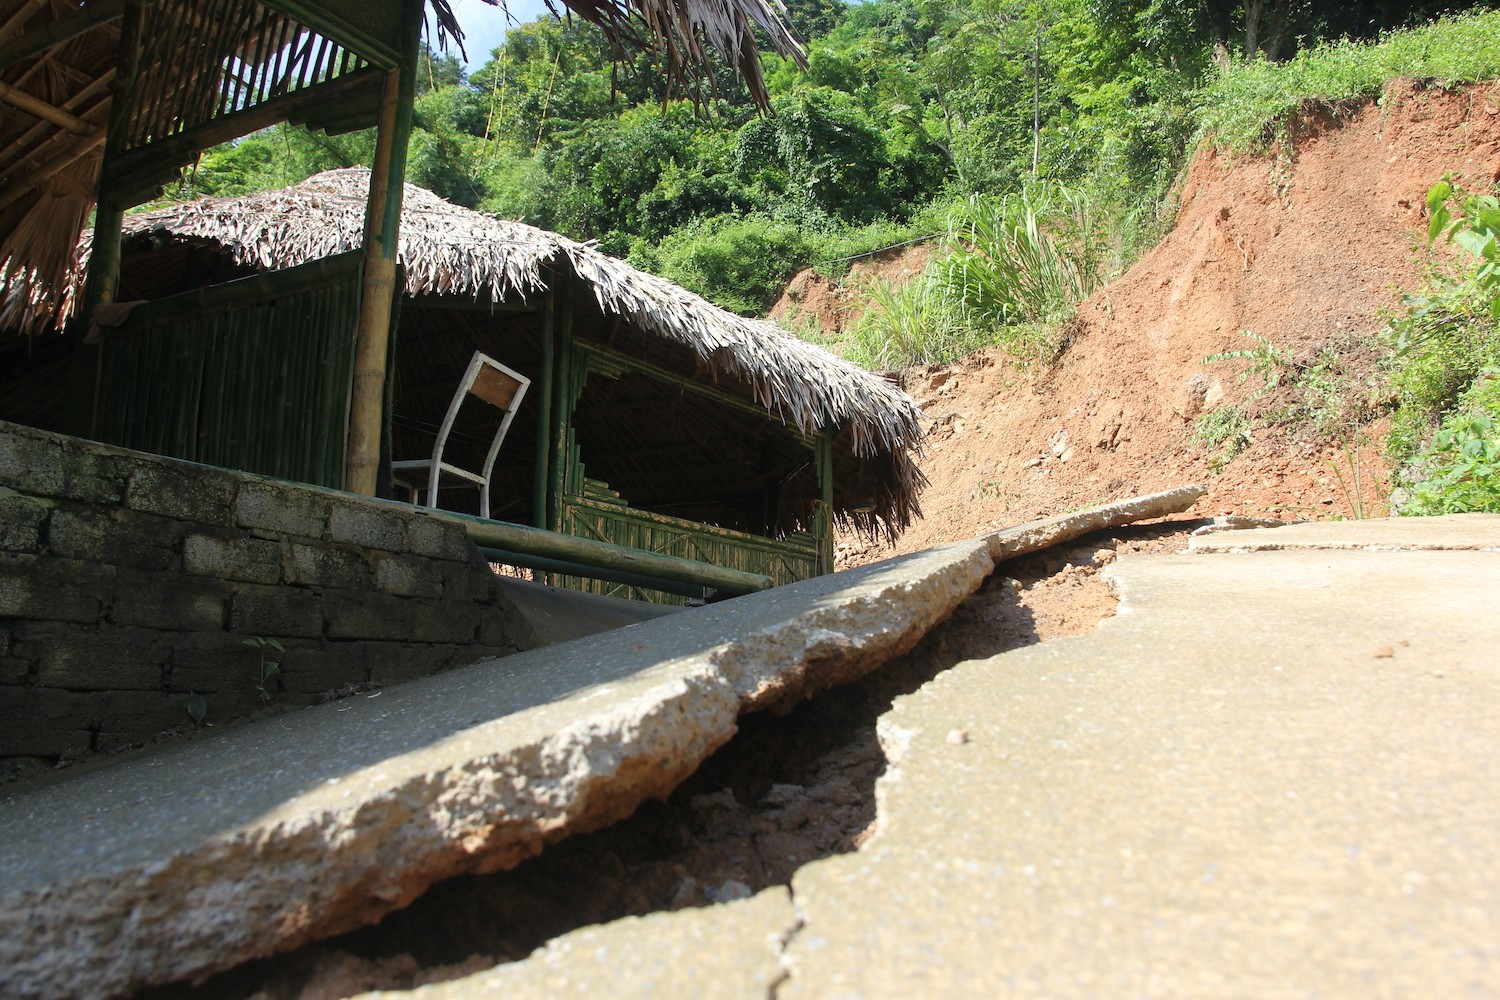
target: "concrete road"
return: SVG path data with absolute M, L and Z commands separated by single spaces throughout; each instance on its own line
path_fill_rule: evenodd
M 557 940 L 528 960 L 414 992 L 422 997 L 605 995 L 765 997 L 768 980 L 777 999 L 867 997 L 1497 997 L 1500 988 L 1500 517 L 1310 526 L 1211 535 L 1192 554 L 1123 558 L 1110 570 L 1123 602 L 1097 632 L 960 664 L 895 706 L 881 724 L 892 766 L 879 785 L 879 834 L 862 851 L 805 866 L 791 884 L 748 901 L 591 927 Z

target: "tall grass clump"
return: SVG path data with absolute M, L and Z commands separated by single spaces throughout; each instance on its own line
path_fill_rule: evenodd
M 973 196 L 950 210 L 940 253 L 923 274 L 899 288 L 880 283 L 866 287 L 871 306 L 852 328 L 851 358 L 869 366 L 886 369 L 950 361 L 978 347 L 999 343 L 1021 363 L 1048 363 L 1061 343 L 1060 330 L 1080 302 L 1105 280 L 1113 255 L 1102 217 L 1089 194 L 1057 185 L 1039 186 L 1031 191 L 1003 197 Z
M 951 220 L 948 241 L 950 252 L 938 263 L 938 277 L 962 308 L 964 322 L 973 329 L 997 329 L 1015 325 L 1060 321 L 1099 284 L 1104 255 L 1088 197 L 1072 189 L 1055 186 L 1000 198 L 976 196 Z
M 847 358 L 873 371 L 893 371 L 921 364 L 942 364 L 956 360 L 968 351 L 981 346 L 960 323 L 956 304 L 930 269 L 899 286 L 888 281 L 878 280 L 861 286 L 868 302 L 866 310 L 850 329 L 850 340 L 845 350 Z
M 1448 86 L 1500 77 L 1500 11 L 1485 11 L 1440 19 L 1422 27 L 1393 31 L 1376 43 L 1328 42 L 1303 50 L 1282 64 L 1259 60 L 1234 64 L 1208 84 L 1198 103 L 1202 108 L 1201 133 L 1234 153 L 1265 148 L 1294 119 L 1307 101 L 1333 105 L 1380 95 L 1387 81 L 1404 76 Z

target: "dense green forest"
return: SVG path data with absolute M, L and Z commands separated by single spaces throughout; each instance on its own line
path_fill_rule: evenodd
M 1362 0 L 1336 5 L 1298 0 L 874 0 L 790 0 L 790 19 L 807 43 L 808 67 L 767 60 L 774 115 L 760 115 L 724 66 L 696 94 L 668 93 L 663 75 L 644 53 L 614 61 L 599 32 L 580 21 L 546 18 L 514 28 L 478 71 L 466 76 L 456 55 L 424 53 L 408 178 L 455 202 L 585 239 L 746 314 L 762 310 L 794 271 L 949 229 L 955 208 L 974 198 L 1035 191 L 1040 183 L 1085 193 L 1090 213 L 1111 220 L 1107 239 L 1114 263 L 1148 240 L 1189 145 L 1215 111 L 1275 115 L 1240 96 L 1225 108 L 1224 79 L 1297 62 L 1296 55 L 1329 40 L 1363 41 L 1473 4 Z M 373 141 L 367 133 L 331 137 L 281 125 L 206 154 L 177 197 L 238 193 L 293 183 L 320 170 L 369 162 Z M 1265 123 L 1218 121 L 1213 125 L 1257 132 Z

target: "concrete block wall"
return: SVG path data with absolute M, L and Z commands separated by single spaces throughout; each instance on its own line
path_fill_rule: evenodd
M 269 705 L 296 707 L 353 686 L 388 684 L 530 647 L 536 640 L 461 529 L 397 505 L 139 453 L 0 422 L 0 779 L 8 758 L 11 770 L 156 739 L 165 732 L 193 728 L 186 706 L 192 692 L 206 699 L 209 723 L 222 724 L 266 707 L 258 688 L 260 653 L 244 640 L 273 637 L 287 649 Z

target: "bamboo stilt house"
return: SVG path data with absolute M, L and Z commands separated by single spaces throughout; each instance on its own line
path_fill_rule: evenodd
M 870 532 L 895 533 L 910 522 L 922 480 L 912 455 L 920 436 L 920 414 L 910 397 L 888 382 L 790 335 L 770 322 L 745 319 L 576 241 L 526 225 L 494 220 L 407 184 L 398 254 L 403 283 L 388 372 L 383 462 L 425 456 L 471 355 L 478 350 L 530 378 L 531 384 L 500 451 L 491 487 L 492 517 L 765 574 L 783 583 L 830 568 L 832 520 Z M 327 172 L 286 190 L 172 206 L 128 217 L 120 275 L 120 301 L 144 300 L 88 349 L 81 386 L 86 436 L 215 464 L 336 486 L 352 354 L 300 291 L 357 259 L 369 172 L 353 169 Z M 448 447 L 473 452 L 489 442 L 491 427 L 470 421 L 457 429 Z M 455 491 L 442 505 L 473 511 L 473 493 Z

